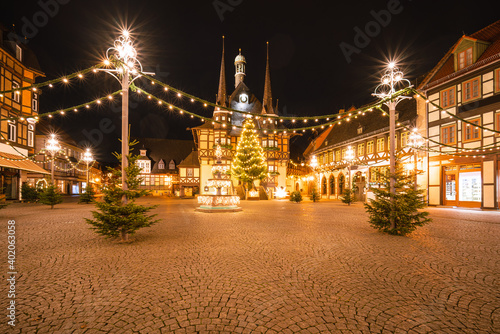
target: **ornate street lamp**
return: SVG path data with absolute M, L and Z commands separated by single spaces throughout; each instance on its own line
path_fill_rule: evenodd
M 50 152 L 52 160 L 51 165 L 51 184 L 55 184 L 54 175 L 54 167 L 56 154 L 61 150 L 61 147 L 57 139 L 55 134 L 51 134 L 49 139 L 47 140 L 45 148 L 46 151 Z
M 417 178 L 417 161 L 418 149 L 423 146 L 424 142 L 424 140 L 421 135 L 417 132 L 419 130 L 416 128 L 414 128 L 409 137 L 409 145 L 412 149 L 414 153 L 414 189 L 416 190 L 418 189 Z
M 129 86 L 138 78 L 142 76 L 139 72 L 151 75 L 155 73 L 143 72 L 142 64 L 137 58 L 137 51 L 134 46 L 128 30 L 123 30 L 121 36 L 114 42 L 114 46 L 110 48 L 106 51 L 106 57 L 105 64 L 113 66 L 113 69 L 98 69 L 111 75 L 121 83 L 122 87 L 122 149 L 121 151 L 122 155 L 121 169 L 122 177 L 122 190 L 128 190 L 126 175 L 126 169 L 128 166 L 129 142 L 128 125 L 128 115 L 129 109 L 128 105 L 129 99 Z M 124 195 L 121 202 L 126 205 L 127 199 Z
M 82 160 L 86 162 L 87 168 L 87 187 L 90 186 L 89 181 L 89 164 L 94 161 L 92 154 L 90 151 L 90 148 L 87 148 Z
M 389 144 L 390 148 L 389 152 L 390 156 L 390 185 L 391 203 L 393 200 L 393 195 L 395 195 L 395 150 L 396 152 L 395 131 L 396 124 L 395 115 L 395 109 L 398 103 L 404 99 L 411 97 L 401 95 L 395 96 L 397 92 L 396 89 L 402 87 L 407 86 L 407 88 L 412 86 L 409 80 L 403 78 L 403 74 L 396 66 L 395 62 L 390 62 L 381 80 L 381 84 L 376 87 L 375 91 L 372 95 L 382 99 L 384 104 L 389 108 L 389 123 L 390 127 L 389 140 Z M 395 228 L 395 222 L 391 217 L 391 229 Z

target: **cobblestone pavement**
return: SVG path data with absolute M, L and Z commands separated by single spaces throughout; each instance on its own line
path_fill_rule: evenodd
M 369 226 L 366 213 L 359 202 L 350 207 L 335 201 L 306 202 L 295 204 L 285 201 L 244 202 L 242 213 L 195 213 L 195 200 L 147 198 L 140 201 L 162 205 L 156 211 L 163 220 L 158 224 L 138 232 L 133 243 L 124 244 L 96 235 L 82 219 L 89 216 L 93 206 L 64 203 L 53 208 L 36 204 L 12 204 L 1 212 L 0 238 L 3 280 L 8 270 L 6 260 L 7 220 L 14 218 L 16 222 L 18 280 L 16 286 L 17 324 L 13 330 L 6 324 L 7 292 L 2 290 L 0 298 L 3 311 L 0 333 L 323 333 L 500 333 L 500 212 L 429 208 L 434 222 L 418 230 L 409 237 L 398 237 L 381 234 Z

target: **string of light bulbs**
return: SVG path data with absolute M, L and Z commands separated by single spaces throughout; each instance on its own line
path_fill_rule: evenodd
M 77 113 L 81 109 L 89 109 L 93 106 L 102 104 L 105 101 L 109 101 L 113 100 L 114 96 L 122 93 L 122 91 L 120 90 L 107 95 L 108 96 L 98 98 L 91 101 L 87 102 L 74 106 L 49 112 L 42 113 L 37 115 L 33 117 L 25 116 L 19 116 L 17 117 L 11 116 L 3 118 L 0 118 L 0 121 L 4 120 L 11 121 L 25 121 L 31 118 L 38 120 L 43 117 L 51 118 L 55 115 L 64 115 L 69 112 Z
M 72 73 L 71 74 L 62 76 L 58 78 L 46 81 L 41 83 L 33 84 L 28 86 L 10 89 L 8 90 L 0 91 L 0 97 L 2 97 L 8 93 L 13 93 L 17 94 L 22 91 L 29 90 L 36 92 L 41 88 L 47 86 L 52 88 L 54 84 L 61 83 L 69 83 L 69 80 L 76 78 L 83 79 L 86 74 L 90 72 L 97 73 L 97 69 L 103 67 L 103 64 L 98 64 L 83 70 Z

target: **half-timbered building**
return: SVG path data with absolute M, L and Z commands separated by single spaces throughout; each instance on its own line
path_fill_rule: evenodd
M 418 88 L 428 98 L 427 115 L 429 146 L 429 204 L 464 207 L 500 208 L 500 154 L 499 149 L 500 135 L 487 129 L 500 130 L 500 21 L 498 21 L 471 35 L 463 35 L 451 48 L 420 84 Z
M 33 90 L 15 90 L 33 85 L 37 77 L 44 76 L 34 53 L 21 41 L 9 39 L 9 31 L 0 24 L 0 91 L 9 91 L 0 95 L 0 111 L 1 115 L 0 126 L 0 198 L 15 199 L 21 199 L 21 184 L 27 181 L 27 172 L 37 172 L 43 174 L 48 173 L 32 161 L 23 159 L 27 156 L 35 153 L 35 130 L 39 106 L 39 91 Z
M 370 196 L 369 187 L 379 187 L 379 181 L 377 171 L 382 171 L 389 168 L 389 117 L 384 115 L 380 110 L 375 109 L 358 114 L 356 108 L 352 107 L 346 111 L 341 109 L 338 115 L 345 120 L 328 128 L 311 141 L 303 155 L 310 161 L 314 156 L 317 161 L 317 165 L 311 175 L 317 190 L 323 198 L 338 199 L 349 186 L 350 181 L 357 200 L 365 200 Z M 402 162 L 410 167 L 414 165 L 415 153 L 409 145 L 410 130 L 416 128 L 423 133 L 422 122 L 418 121 L 418 106 L 422 106 L 425 102 L 421 99 L 408 99 L 400 102 L 396 108 L 396 151 Z M 417 166 L 421 171 L 424 166 L 425 162 L 421 154 L 417 154 Z M 346 154 L 349 147 L 353 150 L 354 156 L 352 161 L 346 160 Z M 418 183 L 422 185 L 420 178 Z
M 215 161 L 214 153 L 218 143 L 223 150 L 222 165 L 231 166 L 232 157 L 235 152 L 241 132 L 241 128 L 245 118 L 250 117 L 254 120 L 262 146 L 265 152 L 268 169 L 268 176 L 260 182 L 261 195 L 270 199 L 277 188 L 286 187 L 287 164 L 289 159 L 289 143 L 290 135 L 283 131 L 274 131 L 282 125 L 278 120 L 279 113 L 277 105 L 273 104 L 271 85 L 269 59 L 269 50 L 267 56 L 264 93 L 262 102 L 254 95 L 244 82 L 246 75 L 246 59 L 240 52 L 235 59 L 235 88 L 232 94 L 227 95 L 224 55 L 223 48 L 219 84 L 216 104 L 219 105 L 214 109 L 212 121 L 207 121 L 202 125 L 192 129 L 200 164 L 200 189 L 203 194 L 205 184 L 212 176 L 212 166 Z M 233 178 L 233 186 L 239 187 L 239 181 Z M 222 176 L 228 179 L 232 177 L 228 174 Z M 228 109 L 237 110 L 245 113 L 239 113 Z M 237 194 L 242 194 L 240 188 Z

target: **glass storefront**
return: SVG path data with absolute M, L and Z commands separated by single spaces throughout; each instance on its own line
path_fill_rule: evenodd
M 475 172 L 461 172 L 459 175 L 459 201 L 466 201 L 481 202 L 481 171 Z
M 480 207 L 482 200 L 482 188 L 481 165 L 477 164 L 473 164 L 469 165 L 462 165 L 444 166 L 444 205 L 470 207 Z

